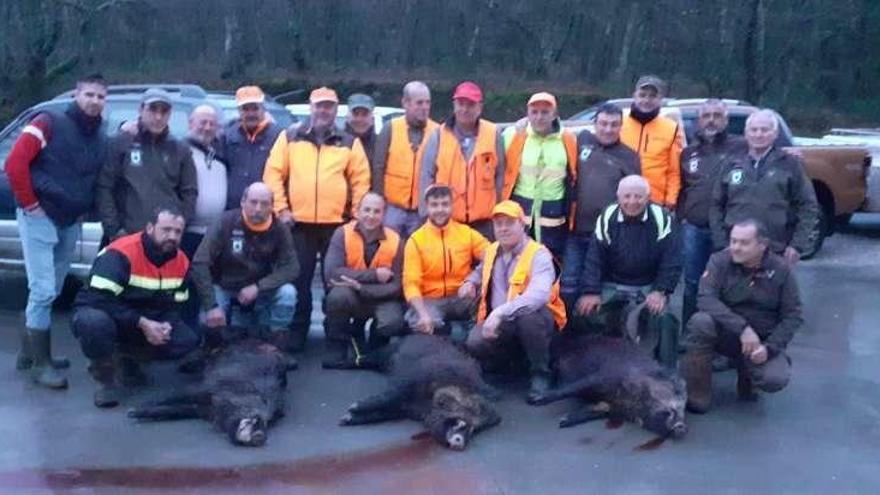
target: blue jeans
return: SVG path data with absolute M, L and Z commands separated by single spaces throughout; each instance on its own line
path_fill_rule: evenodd
M 46 216 L 32 216 L 17 208 L 16 214 L 28 282 L 29 295 L 25 313 L 26 327 L 33 330 L 48 331 L 51 323 L 51 311 L 53 302 L 60 292 L 74 256 L 77 242 L 81 231 L 81 223 L 76 223 L 67 227 L 58 227 Z
M 421 226 L 424 220 L 419 214 L 417 210 L 406 210 L 390 204 L 387 204 L 385 215 L 384 225 L 398 232 L 402 240 L 408 239 L 414 231 Z
M 261 291 L 254 303 L 246 307 L 241 307 L 236 300 L 239 291 L 225 290 L 216 285 L 213 286 L 216 301 L 227 315 L 227 321 L 230 326 L 245 327 L 256 325 L 266 326 L 272 331 L 286 331 L 292 320 L 297 297 L 297 293 L 292 283 L 288 283 L 272 291 Z
M 684 288 L 682 308 L 682 322 L 683 330 L 687 328 L 687 322 L 696 310 L 697 297 L 700 278 L 706 267 L 709 258 L 712 253 L 712 239 L 711 230 L 683 222 L 682 226 L 683 244 L 683 266 Z
M 587 254 L 593 233 L 571 232 L 567 237 L 565 247 L 561 280 L 561 295 L 566 305 L 567 309 L 571 312 L 578 296 L 580 292 L 581 279 Z

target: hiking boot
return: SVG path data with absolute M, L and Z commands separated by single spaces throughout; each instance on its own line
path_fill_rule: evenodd
M 742 401 L 753 402 L 758 400 L 758 394 L 754 386 L 751 374 L 743 366 L 738 368 L 737 373 L 738 373 L 737 380 L 737 398 Z
M 687 405 L 687 411 L 697 414 L 704 414 L 710 408 L 712 393 L 712 353 L 690 348 L 682 360 L 682 372 L 686 381 L 688 394 Z
M 27 338 L 30 344 L 31 359 L 32 363 L 30 368 L 31 380 L 36 384 L 49 389 L 66 389 L 68 385 L 67 379 L 58 372 L 52 365 L 50 350 L 50 336 L 49 331 L 37 331 L 28 329 L 27 332 Z
M 350 369 L 356 367 L 355 360 L 349 358 L 349 343 L 344 341 L 325 339 L 325 355 L 322 361 L 322 369 Z
M 103 408 L 110 408 L 115 407 L 119 404 L 121 397 L 121 392 L 116 383 L 115 376 L 116 368 L 112 358 L 97 360 L 93 360 L 87 369 L 98 385 L 98 389 L 94 392 L 94 403 L 96 407 Z

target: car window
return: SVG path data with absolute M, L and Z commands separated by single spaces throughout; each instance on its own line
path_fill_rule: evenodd
M 107 129 L 108 135 L 112 136 L 118 133 L 120 125 L 125 122 L 137 120 L 140 106 L 140 101 L 136 100 L 124 101 L 117 100 L 115 101 L 108 101 L 104 113 L 104 117 L 107 121 Z M 181 139 L 186 138 L 188 127 L 188 115 L 192 107 L 188 104 L 176 102 L 173 107 L 169 125 L 171 133 L 174 137 Z
M 5 166 L 6 160 L 15 142 L 18 138 L 27 122 L 31 119 L 30 115 L 17 121 L 16 121 L 14 126 L 9 133 L 4 136 L 0 142 L 0 170 L 4 170 Z

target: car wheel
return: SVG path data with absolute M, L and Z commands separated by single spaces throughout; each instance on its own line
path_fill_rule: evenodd
M 818 214 L 818 220 L 815 224 L 811 236 L 812 243 L 809 250 L 801 255 L 801 259 L 809 259 L 815 256 L 820 251 L 825 239 L 831 232 L 832 228 L 831 219 L 833 218 L 826 208 L 820 204 Z

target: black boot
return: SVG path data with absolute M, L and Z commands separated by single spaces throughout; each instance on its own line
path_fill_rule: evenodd
M 67 379 L 63 376 L 52 366 L 50 350 L 50 336 L 49 331 L 36 331 L 28 329 L 27 332 L 27 338 L 29 341 L 31 354 L 32 364 L 30 371 L 32 380 L 35 384 L 52 389 L 66 389 L 68 385 Z
M 113 357 L 92 361 L 88 368 L 89 372 L 98 385 L 98 389 L 94 392 L 94 403 L 96 407 L 103 408 L 109 408 L 116 407 L 119 403 L 121 396 L 121 391 L 117 385 L 115 377 L 116 370 Z
M 751 375 L 744 365 L 737 366 L 737 398 L 742 401 L 753 402 L 758 400 L 758 394 L 755 389 Z
M 28 330 L 22 330 L 20 334 L 21 342 L 21 346 L 16 358 L 16 369 L 22 371 L 30 369 L 33 364 L 33 360 L 30 340 L 28 337 Z M 64 369 L 69 368 L 70 362 L 67 358 L 61 357 L 51 357 L 51 336 L 50 339 L 50 358 L 51 366 L 56 369 Z
M 686 381 L 688 396 L 686 405 L 687 411 L 696 414 L 703 414 L 707 412 L 711 404 L 712 394 L 712 364 L 713 354 L 711 350 L 696 349 L 692 348 L 687 351 L 682 360 L 682 373 Z
M 133 355 L 122 353 L 118 355 L 118 367 L 121 373 L 121 382 L 123 386 L 133 388 L 146 387 L 149 383 L 149 379 L 142 369 L 139 362 Z
M 350 343 L 343 340 L 325 339 L 325 355 L 322 361 L 322 369 L 349 369 L 355 366 L 354 360 L 350 359 L 348 355 L 349 351 Z

